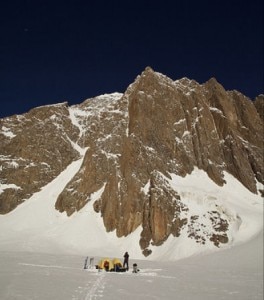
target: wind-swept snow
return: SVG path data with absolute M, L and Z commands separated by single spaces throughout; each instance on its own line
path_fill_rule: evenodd
M 248 243 L 233 248 L 208 255 L 201 255 L 173 262 L 146 261 L 136 260 L 131 256 L 130 265 L 137 263 L 140 270 L 136 275 L 129 270 L 127 273 L 101 272 L 94 268 L 83 270 L 84 256 L 61 255 L 57 254 L 51 255 L 47 254 L 18 252 L 0 252 L 0 296 L 1 300 L 30 299 L 36 299 L 47 300 L 51 299 L 62 300 L 70 299 L 89 300 L 103 299 L 112 300 L 132 300 L 136 299 L 141 300 L 161 299 L 172 300 L 221 300 L 263 300 L 263 238 L 260 234 Z
M 83 209 L 69 217 L 56 211 L 54 207 L 57 197 L 69 181 L 81 167 L 82 159 L 74 162 L 53 181 L 9 214 L 0 216 L 0 299 L 121 299 L 199 299 L 203 300 L 212 299 L 263 299 L 263 203 L 260 196 L 252 194 L 230 175 L 225 173 L 226 185 L 219 187 L 207 177 L 205 173 L 197 169 L 191 174 L 183 178 L 172 174 L 171 186 L 177 190 L 183 202 L 187 204 L 191 211 L 202 215 L 216 204 L 222 208 L 229 217 L 234 219 L 229 234 L 230 244 L 220 249 L 210 244 L 200 245 L 183 234 L 178 238 L 170 238 L 160 247 L 152 247 L 153 254 L 146 260 L 142 254 L 138 243 L 141 231 L 141 227 L 126 238 L 117 238 L 114 232 L 106 233 L 100 214 L 96 214 L 93 209 L 93 203 L 103 191 L 104 187 L 92 195 L 91 200 Z M 103 256 L 122 258 L 125 251 L 130 253 L 130 265 L 136 261 L 140 269 L 139 274 L 134 274 L 130 271 L 125 273 L 111 273 L 99 272 L 95 269 L 82 270 L 85 256 L 96 256 L 96 260 Z
M 68 218 L 65 213 L 61 214 L 54 208 L 56 199 L 67 183 L 81 167 L 82 159 L 74 162 L 54 180 L 9 214 L 0 216 L 0 224 L 1 228 L 0 237 L 1 244 L 0 249 L 5 250 L 38 251 L 52 253 L 61 252 L 77 254 L 85 254 L 88 250 L 91 255 L 114 256 L 128 249 L 135 258 L 144 259 L 138 242 L 142 228 L 139 228 L 126 238 L 117 238 L 115 232 L 106 233 L 101 216 L 93 211 L 93 202 L 103 193 L 103 188 L 92 195 L 92 199 L 83 209 Z M 210 180 L 204 172 L 198 169 L 184 178 L 172 174 L 171 186 L 177 190 L 183 202 L 187 203 L 191 213 L 203 215 L 215 205 L 220 206 L 230 218 L 234 218 L 233 226 L 230 231 L 229 238 L 233 243 L 244 242 L 259 232 L 262 228 L 263 212 L 262 199 L 257 195 L 251 193 L 232 177 L 226 173 L 227 183 L 224 187 L 220 187 Z M 162 247 L 152 247 L 153 253 L 149 259 L 162 260 L 177 260 L 197 253 L 217 249 L 210 242 L 202 247 L 189 238 L 184 233 L 178 238 L 170 237 Z

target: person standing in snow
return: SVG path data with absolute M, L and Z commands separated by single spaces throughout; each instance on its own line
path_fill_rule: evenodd
M 125 252 L 124 257 L 123 267 L 124 269 L 126 265 L 126 269 L 129 270 L 129 256 L 128 252 Z

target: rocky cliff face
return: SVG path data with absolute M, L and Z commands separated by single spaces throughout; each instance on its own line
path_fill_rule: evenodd
M 254 104 L 263 122 L 264 120 L 264 95 L 262 95 L 264 94 L 260 95 L 257 97 L 256 98 L 254 102 Z
M 1 183 L 2 193 L 0 193 L 0 213 L 8 213 L 38 190 L 57 176 L 66 166 L 79 157 L 79 152 L 72 148 L 71 139 L 76 139 L 78 132 L 76 128 L 70 121 L 68 108 L 66 103 L 58 105 L 36 108 L 26 114 L 3 119 L 0 120 L 0 126 L 1 130 L 0 134 L 1 176 Z
M 227 92 L 214 78 L 201 85 L 194 81 L 186 78 L 174 81 L 148 67 L 128 88 L 124 94 L 115 93 L 86 100 L 79 105 L 68 107 L 66 103 L 37 108 L 22 116 L 15 116 L 0 120 L 1 182 L 0 213 L 8 213 L 53 179 L 73 161 L 84 155 L 82 166 L 58 197 L 55 208 L 69 216 L 83 207 L 90 201 L 93 193 L 103 188 L 102 196 L 93 204 L 95 213 L 100 213 L 107 231 L 115 231 L 118 237 L 126 236 L 142 225 L 140 245 L 145 256 L 150 254 L 149 245 L 160 245 L 171 235 L 178 238 L 185 227 L 189 236 L 202 244 L 208 240 L 216 245 L 228 242 L 229 219 L 216 206 L 206 214 L 211 223 L 210 233 L 199 234 L 195 229 L 201 222 L 198 215 L 187 216 L 188 206 L 182 202 L 176 188 L 172 188 L 170 181 L 172 174 L 183 176 L 191 173 L 196 167 L 205 171 L 211 179 L 221 186 L 225 184 L 224 172 L 230 173 L 253 193 L 257 193 L 257 181 L 263 183 L 263 121 L 254 104 L 242 94 L 236 91 Z

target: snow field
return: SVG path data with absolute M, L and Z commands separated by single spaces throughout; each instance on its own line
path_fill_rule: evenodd
M 171 186 L 176 189 L 184 203 L 189 207 L 190 213 L 203 214 L 217 204 L 232 221 L 229 236 L 230 243 L 220 248 L 213 247 L 212 243 L 201 246 L 183 234 L 178 238 L 171 237 L 160 247 L 151 247 L 153 254 L 147 258 L 143 256 L 139 247 L 140 228 L 127 237 L 118 239 L 114 232 L 106 233 L 100 214 L 94 212 L 92 204 L 103 193 L 103 188 L 92 195 L 92 199 L 83 209 L 69 217 L 56 211 L 54 207 L 58 195 L 81 166 L 82 159 L 74 162 L 53 181 L 9 214 L 0 216 L 0 300 L 32 299 L 81 300 L 93 299 L 122 300 L 138 299 L 221 300 L 240 300 L 263 299 L 263 199 L 258 195 L 252 194 L 230 175 L 225 174 L 227 184 L 222 187 L 217 186 L 199 169 L 184 178 L 172 175 Z M 136 261 L 141 272 L 134 274 L 130 271 L 126 273 L 113 273 L 99 272 L 95 269 L 82 270 L 85 256 L 121 258 L 126 250 L 130 255 L 130 266 Z
M 263 299 L 263 235 L 259 235 L 248 243 L 215 253 L 204 255 L 199 255 L 173 262 L 137 260 L 133 258 L 130 259 L 130 268 L 135 261 L 140 271 L 136 274 L 132 273 L 131 267 L 127 273 L 119 273 L 100 271 L 94 268 L 83 270 L 85 257 L 77 255 L 53 254 L 18 252 L 0 252 L 0 299 L 4 300 L 25 299 L 39 299 L 43 300 L 52 299 L 63 300 L 67 299 L 84 300 L 108 299 L 107 300 L 122 299 L 164 299 L 209 300 L 213 299 L 236 300 Z M 95 264 L 99 261 L 100 257 L 95 257 Z

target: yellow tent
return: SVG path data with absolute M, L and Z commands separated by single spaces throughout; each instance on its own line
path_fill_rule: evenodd
M 117 272 L 125 272 L 126 270 L 126 268 L 123 268 L 122 262 L 119 260 L 121 259 L 115 258 L 112 260 L 114 267 L 114 271 Z
M 116 264 L 120 264 L 122 267 L 122 261 L 121 263 L 120 259 L 116 258 L 115 257 L 112 261 L 114 265 Z
M 107 258 L 105 258 L 101 259 L 98 263 L 98 267 L 101 269 L 104 269 L 109 271 L 113 269 L 114 269 L 113 261 L 111 259 Z
M 112 259 L 106 258 L 102 258 L 98 263 L 97 267 L 100 269 L 103 269 L 107 271 L 124 272 L 126 271 L 125 267 L 124 269 L 121 260 L 117 258 Z
M 122 262 L 119 260 L 121 259 L 115 258 L 112 260 L 114 267 L 117 266 L 120 268 L 122 267 Z

